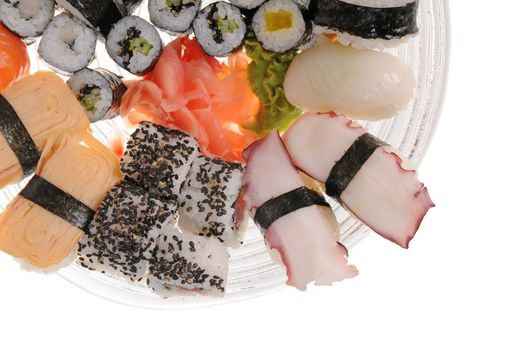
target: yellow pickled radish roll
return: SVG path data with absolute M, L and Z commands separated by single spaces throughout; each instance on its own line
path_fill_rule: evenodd
M 33 180 L 39 178 L 57 187 L 91 210 L 95 211 L 104 198 L 105 194 L 117 183 L 123 179 L 119 167 L 119 162 L 112 152 L 85 131 L 81 132 L 69 131 L 68 132 L 54 135 L 50 138 L 44 149 Z M 71 223 L 47 210 L 24 197 L 25 188 L 14 200 L 0 217 L 0 249 L 39 268 L 48 268 L 61 263 L 73 251 L 77 248 L 77 243 L 83 234 L 83 230 Z M 37 196 L 45 197 L 44 191 L 36 191 Z M 59 202 L 50 201 L 63 210 L 68 208 L 60 207 Z
M 84 110 L 68 86 L 56 74 L 49 72 L 38 72 L 34 74 L 16 82 L 0 94 L 10 105 L 24 126 L 37 149 L 42 152 L 48 138 L 55 132 L 68 129 L 85 130 L 89 129 L 89 120 Z M 18 158 L 3 133 L 0 133 L 0 188 L 20 179 L 24 176 L 24 170 Z M 25 144 L 18 147 L 24 148 Z

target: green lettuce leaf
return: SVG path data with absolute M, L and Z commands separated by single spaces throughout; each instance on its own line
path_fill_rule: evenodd
M 285 96 L 284 87 L 283 88 L 286 72 L 297 53 L 293 51 L 282 53 L 276 53 L 265 50 L 256 39 L 253 33 L 248 33 L 245 43 L 245 49 L 248 56 L 253 60 L 248 67 L 248 74 L 251 87 L 256 96 L 258 97 L 261 103 L 261 108 L 257 116 L 254 124 L 247 126 L 247 128 L 260 134 L 264 134 L 277 129 L 281 131 L 285 129 L 301 114 L 302 110 L 295 106 L 289 103 Z

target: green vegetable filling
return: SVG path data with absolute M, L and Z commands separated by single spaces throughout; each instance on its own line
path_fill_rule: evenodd
M 259 99 L 261 103 L 261 108 L 257 116 L 254 124 L 246 127 L 262 135 L 264 135 L 276 129 L 283 131 L 301 114 L 302 110 L 292 104 L 286 99 L 284 89 L 284 82 L 286 73 L 293 59 L 298 53 L 294 51 L 282 53 L 276 53 L 265 50 L 256 39 L 254 33 L 249 32 L 245 44 L 245 49 L 248 56 L 253 60 L 248 67 L 249 82 L 253 91 Z
M 79 100 L 81 104 L 87 112 L 91 113 L 95 113 L 97 103 L 101 100 L 101 89 L 92 86 L 88 86 L 80 90 Z
M 231 20 L 221 20 L 217 22 L 217 25 L 218 29 L 224 33 L 226 32 L 231 33 L 232 33 L 237 29 L 239 29 L 239 26 L 234 19 L 229 19 Z
M 148 55 L 151 50 L 153 47 L 145 38 L 141 37 L 137 38 L 134 38 L 130 40 L 129 49 L 129 51 L 135 54 L 138 52 L 142 53 L 144 55 Z

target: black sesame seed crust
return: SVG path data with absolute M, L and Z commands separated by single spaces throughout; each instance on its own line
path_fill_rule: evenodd
M 156 248 L 150 261 L 147 284 L 156 294 L 165 297 L 180 293 L 183 289 L 213 295 L 224 295 L 228 269 L 229 256 L 226 247 L 216 240 L 202 237 L 198 237 L 190 233 L 185 233 L 176 228 L 165 229 L 158 237 Z
M 177 199 L 180 191 L 181 186 L 189 171 L 190 165 L 199 153 L 199 147 L 196 140 L 177 130 L 173 130 L 148 122 L 143 122 L 131 136 L 121 163 L 121 170 L 125 175 L 125 179 L 142 187 L 152 194 L 164 198 Z
M 214 237 L 230 246 L 238 245 L 236 214 L 236 200 L 241 190 L 244 167 L 238 163 L 230 163 L 220 160 L 199 155 L 193 162 L 187 179 L 182 186 L 181 197 L 180 224 L 186 229 L 201 236 Z
M 106 273 L 119 276 L 134 282 L 140 282 L 146 275 L 148 268 L 148 263 L 156 247 L 157 238 L 155 228 L 161 228 L 175 223 L 178 206 L 175 201 L 163 201 L 150 195 L 143 189 L 122 181 L 110 191 L 98 209 L 93 220 L 90 224 L 86 235 L 80 240 L 78 253 L 81 266 Z

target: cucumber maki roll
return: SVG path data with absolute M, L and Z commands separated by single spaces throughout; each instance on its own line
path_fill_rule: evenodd
M 94 70 L 86 68 L 74 73 L 67 83 L 72 90 L 79 101 L 85 109 L 91 122 L 95 122 L 105 119 L 110 119 L 118 115 L 121 98 L 126 89 L 120 77 L 109 71 L 101 68 Z
M 127 16 L 120 20 L 109 33 L 106 42 L 106 49 L 111 58 L 121 67 L 134 74 L 140 74 L 145 73 L 153 67 L 160 55 L 162 47 L 162 42 L 158 32 L 152 25 L 140 17 L 134 16 Z
M 242 46 L 247 30 L 242 14 L 239 8 L 233 5 L 223 1 L 210 4 L 200 11 L 193 23 L 193 27 L 194 33 L 200 45 L 208 55 L 221 57 L 226 56 Z
M 63 7 L 67 11 L 76 18 L 96 29 L 104 36 L 106 37 L 110 31 L 113 25 L 123 17 L 116 4 L 111 0 L 57 0 L 57 3 Z
M 41 35 L 54 16 L 54 4 L 53 0 L 5 0 L 0 2 L 0 20 L 7 28 L 18 35 L 19 37 L 31 39 Z
M 257 39 L 266 50 L 274 52 L 285 52 L 289 50 L 298 48 L 306 44 L 310 41 L 312 32 L 312 27 L 310 22 L 305 20 L 304 16 L 306 11 L 302 6 L 292 0 L 271 0 L 266 2 L 258 8 L 252 19 L 252 27 Z
M 151 22 L 158 27 L 170 32 L 181 33 L 188 31 L 191 26 L 193 21 L 197 14 L 201 4 L 201 0 L 149 0 L 148 7 Z
M 388 0 L 384 1 L 374 0 L 319 0 L 312 1 L 310 5 L 317 33 L 336 33 L 339 41 L 343 44 L 351 44 L 356 47 L 373 48 L 394 47 L 418 32 L 417 22 L 418 6 L 418 0 Z
M 97 39 L 96 32 L 68 14 L 64 13 L 55 17 L 46 29 L 38 46 L 38 52 L 42 59 L 61 72 L 72 73 L 88 66 L 94 56 Z

